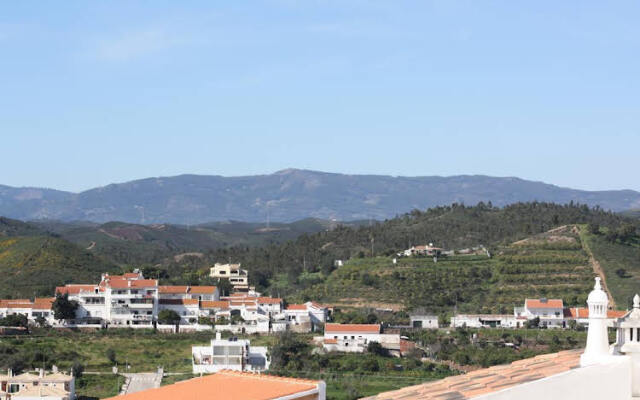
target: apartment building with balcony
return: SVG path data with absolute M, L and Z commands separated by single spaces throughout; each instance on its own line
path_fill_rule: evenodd
M 241 268 L 241 264 L 226 264 L 217 263 L 212 267 L 210 269 L 210 277 L 220 279 L 228 279 L 235 291 L 246 292 L 254 289 L 249 286 L 248 275 L 248 271 Z
M 270 363 L 267 356 L 267 347 L 261 347 L 251 346 L 249 340 L 240 340 L 236 338 L 221 339 L 221 333 L 216 333 L 216 339 L 212 340 L 210 346 L 192 346 L 192 355 L 193 373 L 214 373 L 223 370 L 244 371 L 251 372 L 262 371 L 268 369 Z

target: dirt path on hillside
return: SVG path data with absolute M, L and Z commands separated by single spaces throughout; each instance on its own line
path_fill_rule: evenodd
M 598 260 L 594 256 L 592 251 L 589 246 L 587 242 L 584 238 L 581 231 L 580 237 L 583 248 L 589 257 L 589 260 L 594 272 L 601 278 L 601 284 L 603 288 L 607 294 L 609 301 L 609 307 L 613 309 L 617 309 L 615 301 L 611 294 L 610 290 L 608 288 L 605 274 Z

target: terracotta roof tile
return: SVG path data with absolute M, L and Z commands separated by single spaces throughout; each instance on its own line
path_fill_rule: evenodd
M 158 388 L 110 398 L 109 400 L 188 400 L 211 399 L 240 400 L 265 400 L 283 397 L 306 392 L 316 389 L 319 382 L 303 379 L 285 378 L 268 375 L 227 371 L 222 371 L 217 373 L 196 378 Z
M 159 286 L 158 289 L 158 293 L 161 294 L 186 294 L 188 290 L 188 286 Z
M 496 366 L 471 372 L 467 374 L 447 378 L 437 381 L 409 387 L 394 391 L 382 393 L 368 398 L 370 400 L 390 400 L 394 399 L 415 400 L 458 399 L 469 399 L 498 391 L 521 384 L 545 378 L 560 373 L 568 371 L 579 366 L 579 360 L 582 350 L 571 350 L 557 353 L 542 355 L 528 359 L 520 360 L 508 365 Z
M 214 308 L 221 309 L 228 309 L 230 304 L 229 301 L 202 301 L 201 304 L 201 308 L 206 309 Z
M 286 307 L 286 310 L 307 310 L 307 306 L 304 304 L 291 304 Z
M 327 323 L 325 326 L 325 333 L 334 332 L 357 332 L 376 333 L 380 332 L 380 324 L 345 324 Z
M 526 308 L 563 308 L 563 303 L 562 299 L 526 299 L 525 304 Z
M 214 294 L 216 290 L 216 286 L 191 286 L 189 292 L 193 294 Z

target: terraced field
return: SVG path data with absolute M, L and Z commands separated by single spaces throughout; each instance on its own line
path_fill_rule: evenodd
M 533 237 L 529 239 L 494 249 L 492 258 L 482 255 L 465 256 L 461 255 L 441 259 L 435 264 L 431 258 L 402 258 L 394 265 L 391 258 L 384 257 L 353 259 L 332 273 L 325 281 L 306 290 L 298 297 L 315 299 L 330 303 L 360 307 L 368 305 L 372 307 L 398 309 L 398 304 L 407 309 L 424 308 L 437 312 L 451 311 L 455 308 L 461 312 L 511 313 L 514 306 L 522 305 L 526 297 L 562 298 L 568 306 L 585 304 L 587 294 L 591 290 L 594 274 L 587 254 L 584 250 L 577 230 L 568 227 Z

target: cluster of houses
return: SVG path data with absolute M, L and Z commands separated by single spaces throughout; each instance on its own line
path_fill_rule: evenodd
M 530 320 L 537 320 L 540 327 L 553 328 L 569 328 L 574 320 L 577 326 L 587 326 L 589 319 L 589 309 L 585 307 L 565 307 L 562 299 L 543 299 L 526 299 L 522 307 L 515 307 L 513 314 L 457 314 L 450 318 L 450 326 L 456 328 L 460 327 L 477 328 L 522 328 L 527 326 Z M 435 329 L 439 327 L 438 317 L 434 315 L 415 314 L 411 316 L 411 328 Z M 612 326 L 616 319 L 624 315 L 627 311 L 607 310 L 607 323 Z
M 54 365 L 50 374 L 42 369 L 36 370 L 36 374 L 30 373 L 25 373 L 14 375 L 10 368 L 6 375 L 0 375 L 0 400 L 31 400 L 36 399 L 59 400 L 71 400 L 75 399 L 75 379 L 72 374 L 68 375 L 60 372 Z
M 164 310 L 171 310 L 180 316 L 180 329 L 184 331 L 211 329 L 211 324 L 200 324 L 203 320 L 215 322 L 215 329 L 221 331 L 227 330 L 239 333 L 266 333 L 289 330 L 300 332 L 311 332 L 326 321 L 329 309 L 313 302 L 284 306 L 282 299 L 262 296 L 254 291 L 250 290 L 221 297 L 218 288 L 214 286 L 164 286 L 154 279 L 146 279 L 138 270 L 120 275 L 103 274 L 99 284 L 69 284 L 56 288 L 56 294 L 65 294 L 79 305 L 73 320 L 56 321 L 52 308 L 55 298 L 0 300 L 0 318 L 13 314 L 24 314 L 31 324 L 44 320 L 49 326 L 58 327 L 113 328 L 121 327 L 140 328 L 164 328 L 158 322 L 158 314 Z M 176 329 L 171 324 L 165 329 Z

